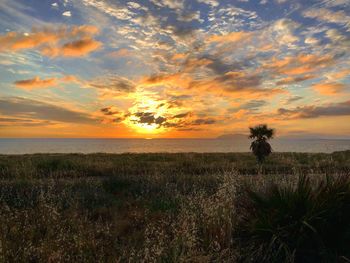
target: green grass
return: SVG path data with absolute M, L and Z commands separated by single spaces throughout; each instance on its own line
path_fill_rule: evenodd
M 330 154 L 274 153 L 268 158 L 261 175 L 257 175 L 258 168 L 254 156 L 248 153 L 110 154 L 45 154 L 0 156 L 0 262 L 236 262 L 264 262 L 286 262 L 345 262 L 350 244 L 348 239 L 349 193 L 347 177 L 350 170 L 350 151 Z
M 201 175 L 207 173 L 213 173 L 225 171 L 233 169 L 242 174 L 253 174 L 257 173 L 257 168 L 256 161 L 253 155 L 249 153 L 180 153 L 176 154 L 156 153 L 150 153 L 148 154 L 91 154 L 87 155 L 79 154 L 45 154 L 0 156 L 0 178 L 6 179 L 23 178 L 42 178 L 53 177 L 58 178 L 71 177 L 102 176 L 121 175 L 128 176 L 156 174 L 184 174 Z M 291 153 L 277 153 L 268 158 L 264 166 L 265 173 L 272 174 L 295 174 L 296 171 L 302 173 L 308 173 L 313 171 L 320 172 L 348 172 L 350 166 L 347 161 L 350 154 L 349 152 L 337 152 L 339 153 L 327 154 Z

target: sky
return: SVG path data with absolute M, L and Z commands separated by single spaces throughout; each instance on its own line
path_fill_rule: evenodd
M 275 128 L 278 136 L 307 136 L 314 135 L 338 138 L 350 136 L 350 0 L 142 0 L 138 1 L 108 0 L 0 0 L 0 137 L 55 137 L 162 138 L 211 138 L 224 134 L 247 133 L 248 127 L 263 123 Z

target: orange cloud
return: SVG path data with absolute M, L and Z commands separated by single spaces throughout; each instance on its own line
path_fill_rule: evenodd
M 236 42 L 248 39 L 249 38 L 252 36 L 252 33 L 248 32 L 240 31 L 238 32 L 233 32 L 223 35 L 213 35 L 208 38 L 208 42 L 211 43 L 215 42 L 219 43 Z
M 48 43 L 55 43 L 59 40 L 59 36 L 53 33 L 47 32 L 37 32 L 39 33 L 35 33 L 32 37 L 28 36 L 20 37 L 13 41 L 12 45 L 11 45 L 10 49 L 14 50 L 25 49 L 30 49 Z
M 191 88 L 198 88 L 221 95 L 231 96 L 238 97 L 243 96 L 247 98 L 258 98 L 264 96 L 274 96 L 279 94 L 286 93 L 286 91 L 282 89 L 276 88 L 262 88 L 262 84 L 263 80 L 259 74 L 249 73 L 244 72 L 240 71 L 241 72 L 228 72 L 222 75 L 211 78 L 205 79 L 207 80 L 193 81 L 190 85 Z
M 192 79 L 188 74 L 179 73 L 175 73 L 173 74 L 155 75 L 142 79 L 140 82 L 141 85 L 167 85 L 180 86 L 186 88 L 188 88 L 189 84 L 191 83 Z
M 101 42 L 96 41 L 92 39 L 83 39 L 68 43 L 63 45 L 61 54 L 65 56 L 75 57 L 78 56 L 83 56 L 99 48 L 102 44 Z
M 249 111 L 244 109 L 241 109 L 239 110 L 235 113 L 232 114 L 232 118 L 233 117 L 237 119 L 240 119 L 244 117 L 246 117 L 246 116 Z
M 327 74 L 326 73 L 326 77 L 330 80 L 337 80 L 342 79 L 350 75 L 350 69 L 344 69 L 346 70 L 337 71 L 339 72 L 334 72 Z
M 60 80 L 64 82 L 69 82 L 78 83 L 82 83 L 82 81 L 80 79 L 73 75 L 67 75 L 63 77 Z
M 41 89 L 53 87 L 63 82 L 66 83 L 71 83 L 84 84 L 84 82 L 79 79 L 75 76 L 71 75 L 67 75 L 60 78 L 55 78 L 41 79 L 38 75 L 31 79 L 21 80 L 19 80 L 14 82 L 15 86 L 22 89 L 27 90 Z
M 0 52 L 25 50 L 26 49 L 37 49 L 44 55 L 54 57 L 59 55 L 66 56 L 80 56 L 85 55 L 99 48 L 103 44 L 92 39 L 92 36 L 98 33 L 98 28 L 87 25 L 82 26 L 77 26 L 70 28 L 65 27 L 55 28 L 45 28 L 41 30 L 35 29 L 34 28 L 30 34 L 23 34 L 15 32 L 10 32 L 4 35 L 0 36 Z
M 314 75 L 303 75 L 305 76 L 292 77 L 288 77 L 281 80 L 276 83 L 278 85 L 283 85 L 292 84 L 300 82 L 311 79 L 315 77 Z
M 263 52 L 272 50 L 274 47 L 273 45 L 269 43 L 270 44 L 264 44 L 257 49 L 262 52 Z
M 195 91 L 204 92 L 202 91 L 213 93 L 222 96 L 229 96 L 238 97 L 243 96 L 251 98 L 258 98 L 264 96 L 274 96 L 279 94 L 288 93 L 284 90 L 279 88 L 263 88 L 262 85 L 263 80 L 261 75 L 251 73 L 247 73 L 242 71 L 236 72 L 230 72 L 220 75 L 210 76 L 198 79 L 194 77 L 187 71 L 185 72 L 180 72 L 172 74 L 167 74 L 151 76 L 143 79 L 142 78 L 138 85 L 147 85 L 151 86 L 160 85 L 169 85 L 175 87 L 179 87 Z
M 220 96 L 228 96 L 236 98 L 240 98 L 242 97 L 252 99 L 257 98 L 268 97 L 272 97 L 281 94 L 288 93 L 287 91 L 279 88 L 262 88 L 258 86 L 250 85 L 249 84 L 250 80 L 240 78 L 236 80 L 238 81 L 221 82 L 214 79 L 205 81 L 193 81 L 190 85 L 191 88 L 194 88 L 204 90 L 204 91 L 214 93 Z M 238 83 L 243 83 L 243 85 L 248 85 L 242 88 Z
M 184 71 L 189 72 L 196 70 L 198 70 L 198 68 L 210 65 L 211 64 L 213 64 L 213 61 L 209 59 L 205 58 L 190 58 L 185 61 L 183 65 L 184 67 Z
M 187 56 L 187 54 L 183 53 L 176 53 L 172 56 L 172 60 L 181 60 L 186 58 Z
M 14 84 L 18 87 L 22 89 L 29 90 L 45 88 L 57 85 L 57 80 L 56 78 L 44 79 L 39 79 L 41 78 L 37 76 L 35 77 L 36 78 L 17 81 Z
M 282 74 L 291 75 L 297 75 L 309 73 L 313 72 L 320 69 L 325 68 L 334 64 L 334 60 L 332 56 L 329 55 L 319 56 L 311 54 L 301 54 L 295 57 L 286 57 L 282 59 L 278 60 L 274 58 L 271 62 L 270 60 L 268 65 L 264 66 L 266 68 L 271 69 L 278 73 Z
M 340 93 L 345 87 L 345 85 L 341 83 L 336 83 L 332 82 L 334 83 L 320 83 L 312 85 L 313 88 L 318 92 L 323 95 L 336 95 Z
M 99 33 L 99 29 L 97 27 L 90 25 L 82 25 L 80 26 L 76 26 L 71 29 L 71 35 L 77 37 L 81 37 L 95 35 Z

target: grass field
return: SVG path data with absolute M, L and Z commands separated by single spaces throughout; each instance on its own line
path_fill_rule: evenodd
M 350 232 L 350 189 L 350 151 L 330 154 L 274 153 L 268 158 L 259 176 L 255 158 L 249 153 L 120 154 L 45 154 L 0 156 L 0 262 L 349 262 Z

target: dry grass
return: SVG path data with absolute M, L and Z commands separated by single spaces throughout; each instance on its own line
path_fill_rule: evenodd
M 297 154 L 293 153 L 273 154 L 264 167 L 263 175 L 256 176 L 257 168 L 254 157 L 249 154 L 125 154 L 121 155 L 103 154 L 81 155 L 76 154 L 0 156 L 0 261 L 7 262 L 233 262 L 240 257 L 241 250 L 235 238 L 237 225 L 241 216 L 236 208 L 237 200 L 241 200 L 243 186 L 247 186 L 258 191 L 266 189 L 274 182 L 282 186 L 297 182 L 299 175 L 307 174 L 316 181 L 321 180 L 326 175 L 348 175 L 350 170 L 350 152 L 330 154 Z

